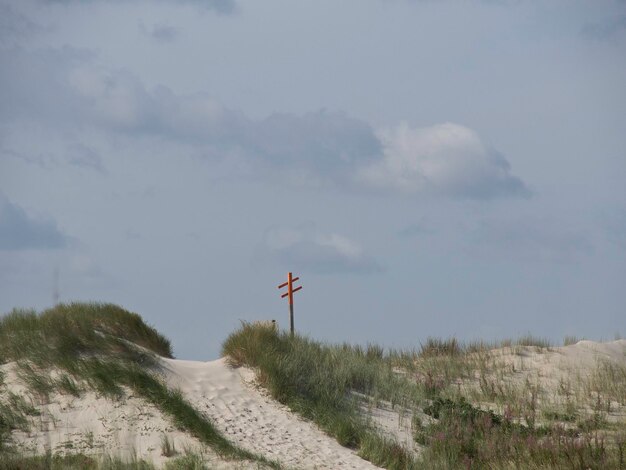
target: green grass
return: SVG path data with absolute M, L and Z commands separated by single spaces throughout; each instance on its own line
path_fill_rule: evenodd
M 239 448 L 223 437 L 212 424 L 176 391 L 169 389 L 156 373 L 156 354 L 172 358 L 170 342 L 153 328 L 145 324 L 139 315 L 110 304 L 86 303 L 59 304 L 39 314 L 25 310 L 15 310 L 0 319 L 0 356 L 3 362 L 16 361 L 19 376 L 39 401 L 46 402 L 50 394 L 56 391 L 79 396 L 84 386 L 112 399 L 121 398 L 127 388 L 156 406 L 175 423 L 177 427 L 190 433 L 226 458 L 252 460 L 276 468 L 278 464 Z M 24 413 L 0 407 L 0 445 L 5 444 L 11 430 L 19 428 L 26 422 Z M 62 372 L 58 378 L 50 377 L 51 368 Z

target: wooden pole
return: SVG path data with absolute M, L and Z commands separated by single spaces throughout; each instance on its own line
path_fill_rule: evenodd
M 299 280 L 299 277 L 293 277 L 292 272 L 288 272 L 288 278 L 286 282 L 278 286 L 279 290 L 287 286 L 287 292 L 281 295 L 282 298 L 288 297 L 290 317 L 290 329 L 291 335 L 294 335 L 295 330 L 294 323 L 294 309 L 293 294 L 298 291 L 302 289 L 302 285 L 294 289 L 293 287 L 293 283 Z
M 293 295 L 293 281 L 292 272 L 288 272 L 288 296 L 290 315 L 290 330 L 292 337 L 294 333 L 294 318 Z

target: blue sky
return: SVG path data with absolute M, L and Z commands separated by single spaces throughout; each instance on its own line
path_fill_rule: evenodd
M 217 358 L 223 338 L 243 320 L 276 319 L 287 329 L 289 309 L 276 288 L 292 270 L 305 287 L 296 296 L 296 329 L 325 341 L 376 342 L 389 347 L 415 347 L 429 335 L 491 340 L 529 333 L 560 341 L 565 334 L 606 340 L 626 332 L 626 13 L 624 1 L 456 1 L 366 0 L 301 2 L 234 0 L 86 1 L 0 0 L 0 312 L 17 307 L 50 307 L 57 291 L 61 301 L 84 300 L 115 302 L 138 313 L 172 339 L 177 356 L 198 359 Z

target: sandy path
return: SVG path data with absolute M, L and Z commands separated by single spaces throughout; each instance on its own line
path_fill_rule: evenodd
M 169 386 L 179 388 L 185 396 L 196 408 L 205 413 L 226 437 L 241 447 L 278 461 L 283 465 L 300 469 L 326 468 L 331 469 L 373 469 L 378 468 L 357 456 L 354 452 L 341 446 L 333 439 L 327 436 L 312 423 L 303 420 L 253 386 L 254 373 L 246 368 L 230 369 L 224 359 L 208 362 L 163 359 L 164 374 Z

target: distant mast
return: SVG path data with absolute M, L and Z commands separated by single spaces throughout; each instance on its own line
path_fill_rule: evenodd
M 56 306 L 59 302 L 59 270 L 58 266 L 56 266 L 53 273 L 53 306 Z

